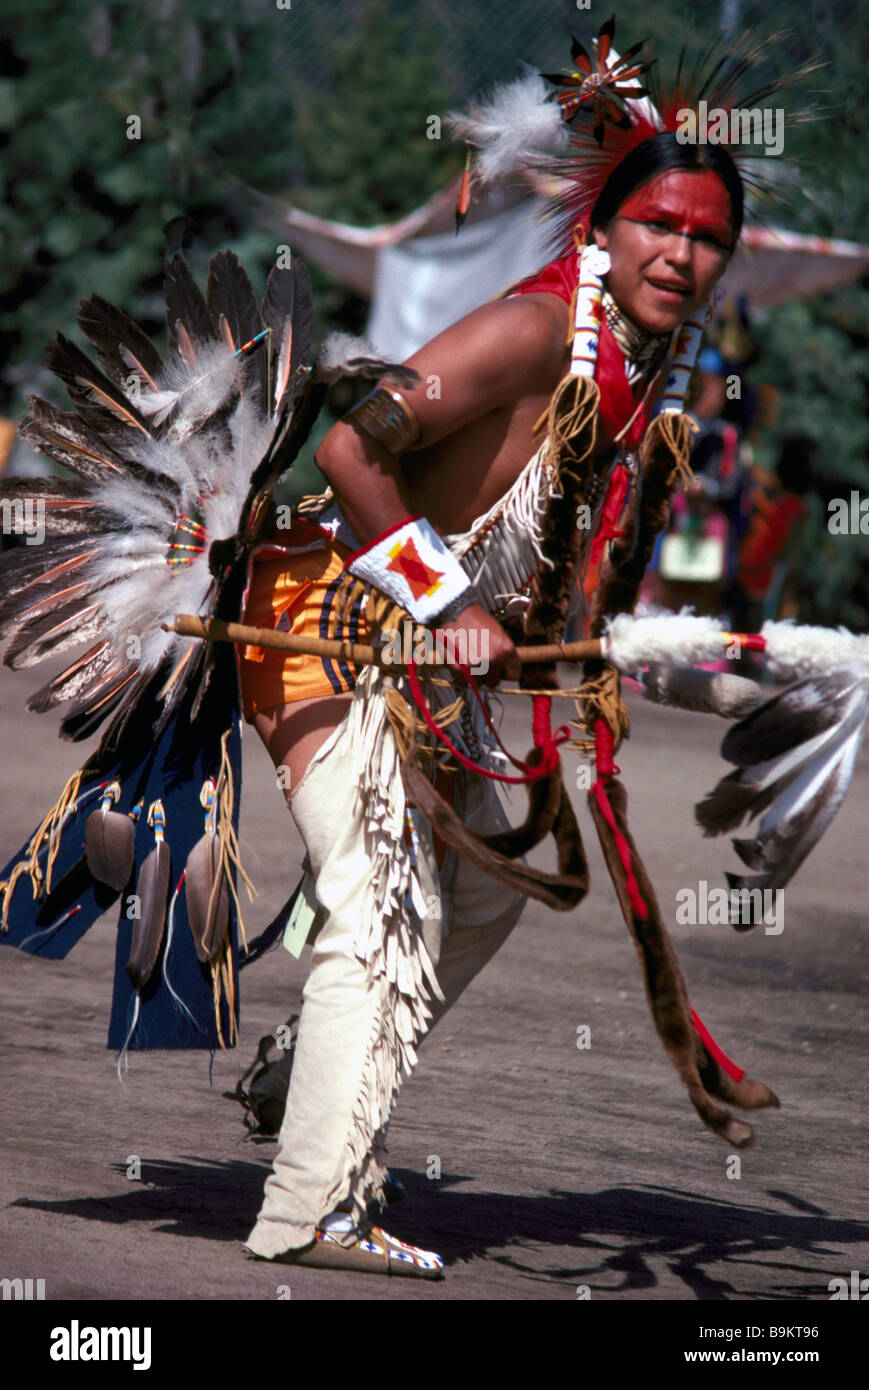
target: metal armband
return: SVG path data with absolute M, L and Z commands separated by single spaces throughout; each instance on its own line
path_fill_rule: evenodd
M 344 419 L 358 426 L 390 452 L 397 455 L 407 452 L 420 438 L 421 426 L 414 412 L 397 390 L 388 386 L 378 385 L 345 415 Z

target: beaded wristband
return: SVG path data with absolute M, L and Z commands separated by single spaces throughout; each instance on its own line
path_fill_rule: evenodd
M 425 517 L 408 517 L 374 539 L 347 560 L 345 568 L 355 577 L 373 585 L 404 608 L 419 624 L 430 625 L 438 620 L 448 621 L 475 600 L 473 588 L 462 567 Z

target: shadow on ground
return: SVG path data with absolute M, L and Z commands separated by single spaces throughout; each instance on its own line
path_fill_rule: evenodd
M 791 1209 L 784 1211 L 697 1196 L 689 1192 L 663 1186 L 615 1187 L 591 1193 L 556 1190 L 533 1196 L 456 1190 L 466 1177 L 443 1175 L 436 1189 L 416 1172 L 396 1171 L 408 1192 L 404 1208 L 390 1208 L 387 1228 L 395 1235 L 441 1252 L 448 1266 L 482 1257 L 539 1281 L 574 1281 L 596 1293 L 650 1295 L 659 1282 L 652 1263 L 661 1261 L 697 1300 L 829 1298 L 828 1281 L 820 1276 L 819 1259 L 842 1263 L 838 1248 L 867 1240 L 867 1224 L 835 1216 L 782 1190 L 769 1190 L 770 1199 Z M 184 1161 L 143 1162 L 142 1179 L 120 1195 L 52 1201 L 22 1197 L 12 1204 L 87 1220 L 120 1223 L 140 1221 L 163 1233 L 224 1241 L 244 1240 L 262 1200 L 263 1165 L 236 1160 L 216 1161 L 186 1156 Z M 758 1290 L 756 1265 L 768 1272 L 769 1283 Z

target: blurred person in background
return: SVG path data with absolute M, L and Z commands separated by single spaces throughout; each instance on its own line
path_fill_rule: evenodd
M 702 349 L 698 361 L 699 393 L 690 408 L 690 416 L 698 427 L 691 454 L 692 480 L 673 500 L 670 525 L 657 544 L 644 589 L 644 601 L 675 611 L 690 605 L 699 614 L 718 615 L 722 610 L 728 588 L 735 574 L 738 547 L 744 529 L 747 486 L 750 473 L 750 448 L 743 433 L 741 401 L 728 401 L 728 382 L 735 378 L 735 365 L 726 363 L 719 349 L 710 346 Z
M 735 630 L 745 632 L 758 630 L 763 620 L 797 616 L 796 602 L 789 579 L 801 543 L 808 514 L 807 498 L 814 489 L 817 445 L 810 437 L 800 435 L 786 438 L 782 444 L 774 474 L 756 473 L 747 498 L 747 531 L 739 547 L 736 576 L 728 600 Z

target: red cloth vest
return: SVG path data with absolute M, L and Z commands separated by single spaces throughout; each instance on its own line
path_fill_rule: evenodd
M 604 318 L 602 317 L 595 377 L 600 391 L 598 438 L 612 443 L 635 411 L 639 396 L 645 384 L 641 377 L 632 391 L 626 376 L 623 354 Z M 586 597 L 597 586 L 605 545 L 620 534 L 617 524 L 623 510 L 629 487 L 629 472 L 619 463 L 611 474 L 598 529 L 592 542 L 585 587 Z M 551 262 L 540 271 L 517 284 L 509 294 L 553 293 L 568 304 L 572 303 L 578 280 L 578 253 L 572 249 L 568 254 Z M 640 410 L 623 442 L 630 447 L 637 447 L 645 432 L 651 407 L 650 397 Z
M 623 354 L 606 322 L 602 317 L 595 378 L 600 390 L 601 399 L 599 425 L 611 443 L 633 414 L 643 385 L 642 378 L 637 384 L 636 390 L 632 391 L 625 374 Z M 509 294 L 553 293 L 570 305 L 576 289 L 578 277 L 578 254 L 572 249 L 567 255 L 551 262 L 540 271 L 522 281 L 511 290 Z M 635 447 L 642 438 L 648 421 L 650 406 L 648 401 L 638 414 L 624 442 Z

